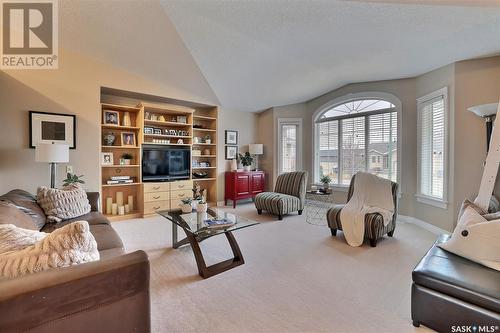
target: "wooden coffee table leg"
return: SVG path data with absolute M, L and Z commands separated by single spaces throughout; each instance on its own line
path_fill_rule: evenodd
M 201 250 L 198 242 L 194 236 L 190 234 L 186 235 L 188 240 L 191 245 L 196 261 L 198 267 L 199 275 L 204 278 L 208 278 L 238 266 L 244 264 L 244 260 L 242 254 L 236 241 L 234 237 L 231 232 L 224 233 L 231 247 L 234 257 L 232 258 L 207 267 Z

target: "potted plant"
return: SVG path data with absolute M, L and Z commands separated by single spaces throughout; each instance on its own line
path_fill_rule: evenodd
M 67 173 L 67 178 L 63 180 L 63 186 L 66 187 L 75 184 L 82 184 L 86 183 L 84 181 L 80 179 L 83 175 L 78 176 L 75 174 Z
M 207 211 L 208 207 L 207 203 L 206 203 L 205 199 L 200 199 L 196 207 L 196 211 L 199 213 L 205 213 Z
M 211 143 L 211 139 L 210 135 L 207 135 L 204 137 L 205 143 L 209 144 Z
M 181 199 L 182 203 L 180 206 L 183 213 L 191 213 L 192 211 L 192 198 L 184 198 L 186 199 Z
M 248 151 L 247 153 L 246 151 L 245 155 L 239 154 L 239 159 L 243 166 L 245 171 L 250 171 L 253 160 L 253 158 Z
M 123 162 L 124 165 L 130 165 L 131 163 L 131 159 L 132 161 L 133 157 L 132 155 L 128 153 L 123 153 L 125 154 L 122 154 L 121 158 Z
M 332 180 L 330 176 L 326 175 L 324 175 L 320 178 L 320 182 L 324 185 L 323 186 L 325 192 L 328 191 L 329 187 L 329 183 L 330 184 Z

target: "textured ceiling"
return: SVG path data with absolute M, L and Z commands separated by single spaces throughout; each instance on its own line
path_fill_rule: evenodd
M 500 50 L 500 8 L 494 5 L 499 1 L 456 1 L 460 6 L 449 5 L 453 1 L 400 0 L 316 1 L 175 1 L 159 0 L 222 105 L 227 108 L 246 111 L 258 111 L 271 106 L 282 105 L 305 101 L 349 83 L 416 76 L 452 62 L 475 57 L 497 54 Z

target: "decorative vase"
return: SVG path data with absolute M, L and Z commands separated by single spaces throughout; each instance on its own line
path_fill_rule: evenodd
M 124 164 L 126 165 L 130 165 L 131 163 L 131 159 L 124 159 Z
M 207 203 L 198 203 L 196 207 L 196 211 L 199 213 L 203 213 L 207 211 L 208 207 Z
M 328 183 L 324 183 L 323 186 L 324 191 L 327 192 L 328 192 L 329 188 L 329 184 Z
M 207 144 L 211 144 L 211 139 L 205 139 L 205 143 Z
M 193 137 L 193 143 L 197 144 L 198 142 L 199 144 L 199 137 Z
M 113 146 L 116 139 L 116 135 L 115 137 L 114 133 L 107 133 L 107 134 L 103 136 L 104 144 L 107 146 Z
M 190 204 L 181 204 L 181 209 L 183 213 L 191 213 L 192 209 L 192 205 Z
M 158 119 L 159 121 L 164 122 L 166 121 L 165 117 L 162 115 L 160 115 Z
M 248 171 L 247 172 L 251 170 L 251 166 L 250 165 L 242 167 L 244 168 L 244 171 Z
M 123 121 L 122 125 L 125 126 L 131 126 L 131 122 L 130 113 L 127 111 L 125 111 L 123 117 Z

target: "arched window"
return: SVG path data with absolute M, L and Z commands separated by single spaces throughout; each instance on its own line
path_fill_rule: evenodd
M 319 110 L 314 118 L 315 125 L 314 168 L 315 183 L 319 183 L 322 176 L 329 175 L 333 185 L 349 185 L 352 176 L 359 171 L 365 171 L 397 182 L 398 174 L 398 113 L 395 104 L 391 101 L 379 98 L 354 97 L 323 108 Z

